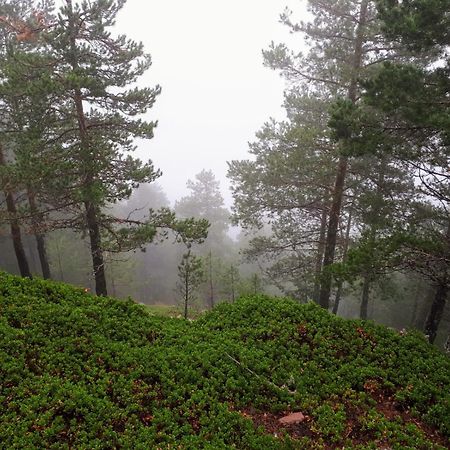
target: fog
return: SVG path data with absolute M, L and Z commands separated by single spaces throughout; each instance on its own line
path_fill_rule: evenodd
M 306 11 L 305 2 L 293 1 L 248 0 L 244 1 L 232 0 L 225 2 L 206 0 L 195 0 L 188 2 L 181 0 L 144 2 L 137 0 L 128 0 L 119 17 L 118 30 L 133 39 L 143 42 L 146 50 L 152 55 L 153 65 L 139 83 L 153 86 L 157 84 L 162 85 L 162 93 L 148 116 L 159 123 L 152 141 L 138 143 L 137 155 L 144 160 L 149 158 L 164 172 L 159 182 L 172 203 L 186 192 L 186 181 L 204 168 L 212 170 L 220 182 L 226 205 L 230 206 L 232 201 L 226 177 L 227 160 L 247 158 L 248 142 L 253 140 L 255 133 L 269 117 L 284 118 L 284 112 L 282 108 L 284 81 L 271 69 L 263 67 L 261 51 L 273 41 L 278 42 L 293 41 L 287 30 L 277 19 L 286 6 L 295 10 L 297 18 L 300 11 Z

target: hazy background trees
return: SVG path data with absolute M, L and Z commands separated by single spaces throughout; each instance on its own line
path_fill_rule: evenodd
M 313 300 L 332 312 L 349 317 L 372 318 L 395 327 L 413 326 L 424 329 L 430 340 L 443 340 L 450 327 L 447 297 L 450 289 L 449 142 L 448 97 L 449 93 L 448 18 L 446 1 L 347 0 L 343 1 L 308 0 L 309 20 L 296 19 L 296 11 L 283 11 L 281 21 L 298 40 L 298 46 L 273 43 L 263 52 L 264 64 L 280 73 L 287 83 L 284 95 L 285 120 L 266 119 L 250 144 L 248 157 L 227 162 L 234 204 L 226 209 L 219 179 L 207 168 L 196 174 L 186 174 L 187 193 L 172 204 L 155 181 L 161 173 L 152 164 L 133 157 L 135 138 L 151 139 L 156 123 L 141 116 L 152 107 L 161 90 L 136 84 L 152 62 L 140 44 L 110 33 L 124 1 L 65 2 L 59 11 L 51 1 L 4 1 L 0 1 L 0 94 L 1 268 L 27 276 L 38 275 L 80 285 L 102 295 L 131 296 L 145 303 L 175 304 L 181 296 L 176 284 L 196 267 L 203 277 L 196 277 L 196 300 L 200 309 L 211 308 L 219 301 L 233 301 L 243 293 L 267 292 L 291 296 L 303 302 Z M 194 299 L 185 282 L 182 294 L 186 306 Z
M 303 300 L 313 298 L 324 307 L 345 315 L 376 319 L 395 326 L 424 326 L 430 340 L 434 340 L 440 318 L 445 317 L 448 273 L 447 195 L 448 181 L 444 168 L 448 162 L 448 101 L 448 57 L 443 50 L 449 41 L 445 29 L 449 18 L 437 17 L 437 9 L 446 7 L 429 2 L 379 2 L 363 0 L 332 2 L 310 0 L 308 4 L 312 18 L 309 22 L 295 20 L 295 12 L 285 11 L 280 20 L 307 45 L 306 51 L 290 50 L 286 44 L 273 44 L 264 54 L 265 64 L 281 73 L 289 83 L 285 93 L 285 104 L 288 120 L 284 122 L 268 121 L 257 135 L 258 141 L 250 145 L 251 159 L 228 163 L 234 198 L 234 217 L 242 226 L 260 235 L 251 240 L 247 254 L 264 265 L 268 278 L 282 290 Z M 448 331 L 448 323 L 442 328 L 442 336 Z M 432 31 L 434 17 L 438 26 Z M 417 24 L 410 29 L 409 22 Z M 435 300 L 429 305 L 434 292 Z

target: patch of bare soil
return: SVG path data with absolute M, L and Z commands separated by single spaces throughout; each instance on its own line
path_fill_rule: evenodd
M 277 437 L 287 433 L 291 438 L 296 440 L 306 437 L 313 441 L 317 441 L 322 437 L 311 429 L 313 419 L 306 414 L 296 413 L 300 415 L 296 416 L 291 412 L 275 414 L 266 411 L 259 411 L 252 407 L 239 411 L 241 415 L 251 420 L 256 427 L 262 427 L 267 433 Z M 445 448 L 450 448 L 450 440 L 445 437 L 435 428 L 425 423 L 395 401 L 391 395 L 375 390 L 370 392 L 376 403 L 375 409 L 390 421 L 398 421 L 398 416 L 404 424 L 410 423 L 415 425 L 423 434 L 430 441 Z M 324 450 L 342 449 L 342 442 L 349 440 L 355 445 L 362 445 L 370 443 L 376 443 L 378 449 L 387 450 L 391 448 L 388 440 L 377 439 L 375 432 L 363 428 L 360 419 L 366 413 L 363 409 L 349 403 L 346 408 L 347 424 L 341 443 L 324 443 Z
M 305 415 L 303 421 L 292 423 L 284 423 L 280 420 L 284 417 L 288 416 L 292 413 L 282 413 L 276 414 L 268 412 L 261 412 L 251 407 L 240 411 L 241 415 L 252 420 L 256 427 L 263 427 L 267 433 L 278 436 L 286 432 L 294 439 L 298 439 L 302 437 L 308 437 L 313 439 L 318 437 L 317 433 L 315 433 L 309 428 L 310 417 Z
M 393 399 L 393 397 L 381 391 L 377 391 L 372 394 L 372 396 L 376 402 L 376 406 L 377 411 L 385 416 L 389 420 L 396 420 L 399 416 L 404 424 L 413 424 L 425 435 L 427 439 L 442 446 L 450 449 L 450 440 L 444 436 L 435 428 L 427 424 L 419 418 L 412 414 L 410 410 L 405 408 Z

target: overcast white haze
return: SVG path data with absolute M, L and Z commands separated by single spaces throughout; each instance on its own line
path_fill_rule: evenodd
M 261 50 L 267 48 L 272 40 L 276 42 L 292 41 L 287 28 L 279 23 L 279 16 L 286 6 L 295 11 L 297 18 L 306 8 L 305 1 L 297 0 L 128 0 L 118 19 L 118 31 L 135 40 L 142 41 L 147 52 L 151 54 L 153 64 L 140 83 L 150 86 L 161 85 L 162 92 L 147 117 L 158 122 L 153 140 L 138 143 L 137 156 L 144 160 L 152 159 L 154 165 L 164 172 L 158 182 L 172 202 L 187 194 L 186 181 L 203 169 L 212 169 L 219 181 L 228 207 L 232 202 L 226 177 L 227 161 L 248 158 L 248 142 L 254 140 L 255 133 L 269 117 L 284 118 L 282 106 L 284 83 L 279 74 L 263 66 Z

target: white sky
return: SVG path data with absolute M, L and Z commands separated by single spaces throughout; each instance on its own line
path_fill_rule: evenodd
M 305 8 L 305 0 L 128 0 L 118 19 L 118 30 L 132 39 L 142 41 L 147 52 L 152 55 L 153 64 L 141 82 L 147 85 L 161 84 L 162 92 L 148 117 L 159 122 L 154 139 L 140 143 L 136 155 L 144 160 L 151 159 L 164 173 L 158 181 L 172 202 L 187 193 L 186 181 L 204 168 L 212 170 L 220 181 L 227 206 L 232 202 L 226 178 L 227 160 L 248 158 L 248 142 L 254 140 L 255 133 L 270 116 L 281 119 L 285 116 L 282 107 L 284 82 L 277 73 L 263 66 L 261 50 L 267 48 L 272 40 L 278 43 L 292 40 L 287 28 L 279 23 L 279 16 L 286 6 L 295 11 L 297 17 Z

